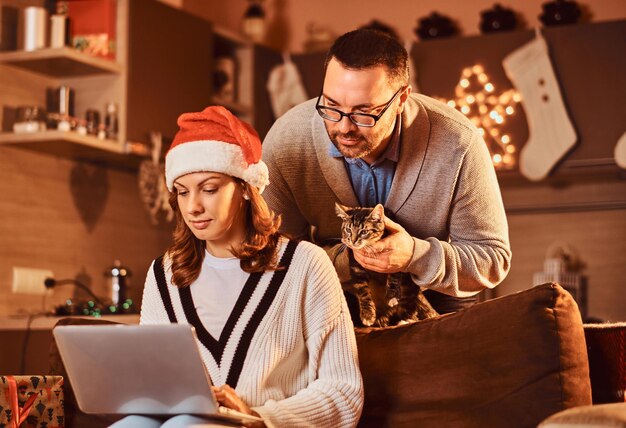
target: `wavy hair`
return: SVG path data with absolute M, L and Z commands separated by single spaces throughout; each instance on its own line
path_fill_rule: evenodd
M 239 258 L 241 268 L 246 272 L 251 273 L 277 269 L 277 249 L 280 235 L 278 231 L 281 221 L 280 216 L 271 211 L 257 188 L 237 178 L 232 178 L 242 186 L 245 194 L 249 195 L 249 200 L 245 200 L 245 217 L 246 237 L 240 247 L 231 249 L 235 257 Z M 178 193 L 175 188 L 170 194 L 169 202 L 175 214 L 175 228 L 173 234 L 173 242 L 167 250 L 172 262 L 172 283 L 178 287 L 186 287 L 192 284 L 199 276 L 206 246 L 205 241 L 197 239 L 186 223 L 180 211 L 177 199 Z

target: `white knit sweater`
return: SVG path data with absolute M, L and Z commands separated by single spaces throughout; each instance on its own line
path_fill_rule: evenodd
M 357 424 L 363 405 L 363 388 L 353 327 L 335 270 L 323 249 L 306 242 L 301 242 L 297 246 L 281 283 L 275 280 L 272 287 L 272 277 L 280 277 L 279 271 L 256 275 L 259 284 L 254 285 L 255 274 L 251 275 L 222 333 L 219 341 L 203 334 L 201 325 L 196 327 L 200 352 L 214 384 L 221 385 L 228 382 L 243 400 L 262 416 L 268 427 L 312 426 L 325 427 L 351 427 Z M 148 273 L 144 289 L 141 316 L 141 324 L 157 324 L 171 322 L 165 306 L 170 306 L 177 322 L 194 324 L 193 319 L 197 315 L 189 289 L 179 289 L 171 284 L 171 261 L 165 256 L 164 261 L 167 298 L 159 290 L 153 265 Z M 281 258 L 287 258 L 287 241 L 283 240 L 279 249 Z

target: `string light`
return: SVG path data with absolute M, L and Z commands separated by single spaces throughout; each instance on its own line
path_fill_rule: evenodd
M 517 159 L 517 151 L 510 135 L 501 133 L 501 128 L 505 125 L 507 118 L 515 113 L 515 104 L 519 103 L 521 99 L 520 94 L 512 88 L 497 95 L 495 86 L 491 82 L 482 65 L 477 64 L 471 67 L 467 67 L 462 70 L 460 79 L 455 89 L 455 100 L 438 99 L 451 107 L 455 108 L 468 117 L 477 128 L 487 143 L 495 169 L 511 169 L 515 166 Z

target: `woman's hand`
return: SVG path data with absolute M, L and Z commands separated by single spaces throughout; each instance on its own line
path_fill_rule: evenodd
M 219 386 L 212 386 L 212 389 L 220 405 L 227 407 L 245 414 L 252 415 L 257 417 L 261 417 L 258 413 L 252 410 L 237 394 L 233 388 L 226 384 Z M 261 428 L 266 426 L 263 422 L 246 424 L 244 425 L 248 427 Z

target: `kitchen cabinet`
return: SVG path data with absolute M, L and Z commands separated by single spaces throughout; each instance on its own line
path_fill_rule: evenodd
M 37 105 L 42 107 L 46 105 L 45 88 L 68 86 L 74 90 L 74 117 L 84 118 L 86 110 L 93 109 L 100 111 L 103 118 L 105 103 L 115 103 L 118 108 L 118 130 L 117 137 L 112 139 L 100 139 L 91 135 L 81 135 L 77 132 L 49 129 L 45 131 L 22 133 L 13 133 L 6 123 L 0 136 L 0 145 L 10 145 L 44 152 L 54 155 L 109 163 L 127 168 L 134 168 L 140 160 L 139 156 L 128 154 L 126 143 L 127 139 L 126 96 L 128 79 L 127 60 L 127 40 L 128 0 L 115 0 L 116 29 L 116 54 L 114 59 L 91 56 L 68 47 L 58 48 L 46 48 L 33 51 L 12 51 L 0 52 L 0 64 L 3 81 L 0 85 L 0 101 L 5 109 L 16 108 L 20 105 Z
M 147 146 L 152 131 L 162 132 L 165 148 L 177 131 L 176 118 L 183 112 L 198 111 L 211 104 L 222 104 L 255 127 L 261 126 L 263 136 L 271 124 L 267 116 L 254 114 L 259 101 L 268 106 L 264 80 L 255 82 L 255 70 L 267 63 L 266 57 L 279 58 L 277 53 L 256 46 L 235 34 L 217 28 L 210 22 L 155 0 L 115 0 L 116 32 L 114 60 L 90 56 L 69 48 L 0 52 L 0 74 L 9 78 L 0 83 L 0 104 L 13 108 L 25 104 L 45 106 L 45 88 L 66 85 L 75 90 L 74 110 L 76 118 L 84 118 L 87 109 L 97 109 L 103 116 L 105 103 L 114 102 L 118 107 L 118 136 L 114 139 L 99 139 L 94 136 L 55 130 L 20 134 L 14 133 L 5 125 L 0 137 L 0 145 L 16 146 L 62 156 L 134 170 L 148 152 Z M 213 80 L 217 57 L 230 55 L 235 61 L 235 93 L 231 101 L 214 96 Z

